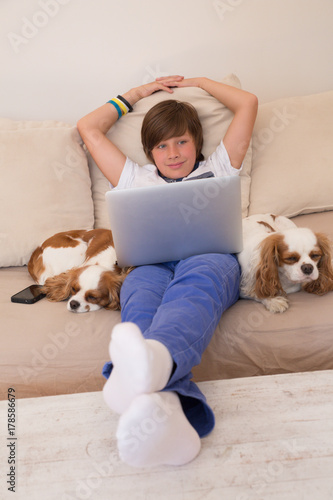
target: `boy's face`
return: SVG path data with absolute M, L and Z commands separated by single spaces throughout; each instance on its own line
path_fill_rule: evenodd
M 185 134 L 179 137 L 173 137 L 164 141 L 162 141 L 154 147 L 151 153 L 153 157 L 156 166 L 162 175 L 169 178 L 174 179 L 185 177 L 191 173 L 195 164 L 196 158 L 196 148 L 195 143 L 191 135 L 187 131 Z

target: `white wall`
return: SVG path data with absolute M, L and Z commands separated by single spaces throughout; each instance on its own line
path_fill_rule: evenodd
M 189 76 L 204 75 L 218 80 L 230 72 L 237 73 L 244 88 L 257 94 L 261 103 L 281 97 L 314 93 L 333 89 L 333 67 L 332 60 L 333 38 L 333 0 L 88 0 L 2 0 L 0 4 L 0 37 L 1 85 L 0 116 L 16 119 L 56 119 L 75 123 L 79 117 L 116 95 L 159 75 L 180 73 Z

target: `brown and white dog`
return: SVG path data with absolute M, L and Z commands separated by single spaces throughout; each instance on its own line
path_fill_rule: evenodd
M 284 311 L 290 306 L 286 295 L 298 291 L 302 288 L 307 292 L 319 295 L 323 295 L 333 290 L 333 276 L 331 243 L 325 235 L 314 232 L 307 228 L 299 228 L 292 221 L 285 217 L 265 214 L 252 216 L 243 219 L 243 250 L 237 255 L 242 271 L 240 291 L 240 297 L 253 299 L 263 303 L 266 308 L 273 313 Z
M 61 301 L 70 298 L 67 304 L 68 310 L 78 313 L 98 310 L 103 307 L 111 310 L 119 309 L 120 305 L 119 299 L 120 287 L 130 269 L 120 269 L 116 263 L 116 255 L 111 231 L 104 229 L 97 229 L 93 230 L 75 230 L 58 233 L 48 239 L 32 253 L 28 266 L 28 270 L 33 279 L 39 284 L 44 285 L 42 290 L 50 301 Z

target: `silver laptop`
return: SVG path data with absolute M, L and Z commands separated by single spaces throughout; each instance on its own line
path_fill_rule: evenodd
M 242 224 L 240 178 L 236 176 L 190 180 L 154 186 L 107 191 L 106 200 L 118 263 L 121 267 L 151 264 L 179 260 L 198 254 L 211 253 L 236 253 L 242 251 Z

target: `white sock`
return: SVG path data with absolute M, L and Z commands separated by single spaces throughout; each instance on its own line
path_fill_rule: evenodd
M 105 401 L 110 408 L 120 414 L 126 410 L 136 396 L 140 394 L 156 392 L 164 389 L 169 380 L 173 366 L 173 360 L 167 348 L 162 343 L 151 339 L 145 340 L 138 326 L 133 323 L 127 322 L 116 325 L 113 330 L 109 348 L 111 360 L 113 364 L 113 368 L 111 374 L 104 387 L 103 392 Z
M 178 395 L 173 392 L 159 392 L 157 393 L 140 395 L 135 398 L 128 409 L 120 418 L 117 433 L 118 449 L 121 459 L 129 465 L 137 467 L 148 467 L 160 465 L 183 465 L 191 461 L 198 455 L 201 445 L 200 437 L 188 421 L 183 411 Z

